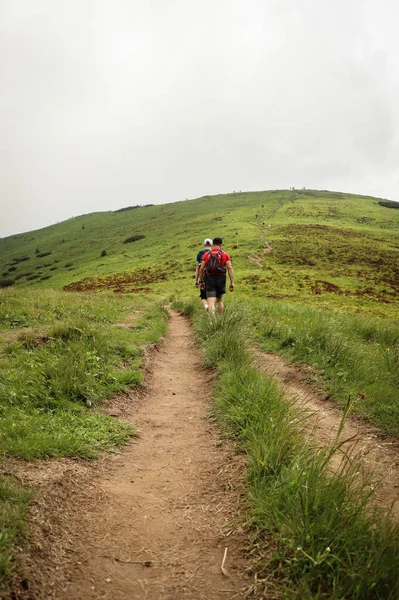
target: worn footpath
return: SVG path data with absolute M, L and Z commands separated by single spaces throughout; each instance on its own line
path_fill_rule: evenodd
M 98 484 L 104 493 L 101 502 L 92 508 L 85 546 L 75 556 L 63 593 L 59 598 L 82 600 L 105 598 L 114 600 L 149 599 L 203 599 L 238 598 L 247 582 L 244 576 L 243 537 L 234 525 L 240 494 L 239 486 L 241 465 L 228 443 L 221 442 L 219 429 L 207 418 L 209 410 L 210 380 L 201 364 L 201 356 L 192 345 L 192 336 L 186 318 L 171 312 L 169 333 L 159 351 L 154 354 L 148 393 L 139 402 L 132 414 L 140 435 L 122 454 L 114 458 L 111 472 L 105 474 Z M 116 415 L 121 409 L 115 401 L 110 410 Z

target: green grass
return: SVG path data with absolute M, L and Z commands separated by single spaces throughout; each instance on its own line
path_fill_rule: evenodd
M 192 290 L 196 254 L 206 236 L 221 235 L 232 258 L 237 275 L 237 295 L 278 298 L 352 312 L 365 312 L 374 316 L 394 317 L 399 289 L 399 248 L 397 243 L 399 212 L 380 205 L 378 199 L 347 194 L 307 190 L 277 191 L 210 196 L 166 205 L 141 207 L 121 212 L 94 213 L 75 218 L 41 230 L 0 239 L 0 272 L 6 280 L 13 280 L 16 287 L 49 287 L 56 289 L 67 286 L 76 291 L 106 290 L 114 292 L 152 293 L 162 297 L 177 290 L 185 295 Z M 135 243 L 124 243 L 127 238 L 136 238 Z M 271 251 L 264 254 L 265 246 Z
M 22 489 L 13 482 L 11 478 L 0 478 L 0 581 L 10 572 L 12 564 L 12 556 L 11 547 L 18 535 L 21 535 L 25 530 L 25 523 L 24 519 L 31 494 L 29 491 Z
M 289 360 L 314 366 L 314 381 L 321 386 L 325 396 L 338 401 L 344 406 L 349 397 L 356 401 L 354 412 L 369 420 L 389 434 L 399 436 L 399 408 L 398 397 L 399 375 L 399 328 L 397 321 L 383 320 L 371 320 L 362 316 L 347 315 L 326 309 L 322 310 L 304 306 L 283 303 L 261 302 L 246 303 L 252 308 L 251 316 L 254 332 L 259 343 L 263 350 L 277 353 Z
M 0 451 L 5 454 L 12 454 L 25 458 L 36 458 L 42 456 L 69 456 L 94 457 L 100 450 L 125 441 L 133 432 L 131 425 L 88 410 L 97 406 L 106 398 L 140 384 L 142 379 L 141 368 L 144 349 L 147 344 L 159 341 L 166 331 L 166 312 L 160 304 L 149 299 L 107 296 L 90 297 L 49 291 L 24 293 L 7 289 L 2 296 L 0 307 L 0 335 L 2 339 L 0 358 Z M 131 318 L 132 313 L 137 318 L 130 329 L 113 324 Z
M 101 414 L 101 402 L 107 398 L 142 383 L 142 369 L 145 347 L 160 340 L 166 330 L 167 312 L 157 298 L 140 296 L 90 295 L 70 294 L 48 290 L 19 290 L 6 288 L 0 296 L 0 451 L 5 465 L 8 455 L 30 460 L 53 457 L 95 458 L 103 451 L 113 451 L 126 442 L 135 432 L 133 424 Z M 29 494 L 5 481 L 0 483 L 0 580 L 9 573 L 12 563 L 11 546 L 16 535 L 23 530 L 24 514 Z
M 250 454 L 253 491 L 254 524 L 261 530 L 256 514 L 264 514 L 264 486 L 273 472 L 275 496 L 270 491 L 269 526 L 278 549 L 282 546 L 284 570 L 316 572 L 300 548 L 320 565 L 319 585 L 290 581 L 289 588 L 300 590 L 299 597 L 326 597 L 321 580 L 333 581 L 338 591 L 349 576 L 353 597 L 369 597 L 349 568 L 342 571 L 342 581 L 329 570 L 335 551 L 324 557 L 330 542 L 322 536 L 320 546 L 304 545 L 300 534 L 292 533 L 287 522 L 276 536 L 272 506 L 298 511 L 299 487 L 293 484 L 290 498 L 277 481 L 295 481 L 300 473 L 320 473 L 307 454 L 291 465 L 298 448 L 297 434 L 284 416 L 289 409 L 272 382 L 259 379 L 243 349 L 251 338 L 265 350 L 313 367 L 313 378 L 325 395 L 344 405 L 349 397 L 356 402 L 354 410 L 391 434 L 399 433 L 397 307 L 399 295 L 399 212 L 377 198 L 314 190 L 279 190 L 209 196 L 184 202 L 85 215 L 39 230 L 0 239 L 0 448 L 4 455 L 11 454 L 28 459 L 51 456 L 91 457 L 124 442 L 133 432 L 130 425 L 101 415 L 101 400 L 141 382 L 141 366 L 145 345 L 157 342 L 166 330 L 166 316 L 161 301 L 172 294 L 185 314 L 197 315 L 199 300 L 194 285 L 195 257 L 205 237 L 222 236 L 235 268 L 236 292 L 226 295 L 226 307 L 238 306 L 243 318 L 229 310 L 207 330 L 207 322 L 197 321 L 209 365 L 221 365 L 220 377 L 224 382 L 216 397 L 228 429 Z M 373 580 L 374 566 L 364 580 L 376 598 L 388 597 Z M 352 556 L 353 548 L 340 541 L 337 563 Z M 279 430 L 280 446 L 258 443 L 259 437 L 273 440 Z M 134 313 L 131 330 L 116 326 Z M 385 524 L 375 521 L 374 532 L 385 531 Z M 372 547 L 378 547 L 377 533 L 371 533 Z M 386 566 L 382 558 L 377 567 L 384 575 Z M 345 523 L 337 521 L 336 537 Z M 290 554 L 286 552 L 291 534 L 293 540 Z M 261 417 L 276 411 L 272 421 Z M 222 394 L 230 388 L 233 400 Z M 323 518 L 333 518 L 326 507 Z M 322 476 L 319 484 L 329 488 Z M 228 364 L 236 366 L 236 377 Z M 190 295 L 191 302 L 181 300 Z
M 334 445 L 317 452 L 303 439 L 302 422 L 305 417 L 284 395 L 273 379 L 262 374 L 253 367 L 251 355 L 247 349 L 252 340 L 248 333 L 251 324 L 240 309 L 230 308 L 221 317 L 210 318 L 197 309 L 192 314 L 198 342 L 204 352 L 206 363 L 216 369 L 218 379 L 215 390 L 215 412 L 229 434 L 237 440 L 239 447 L 248 457 L 248 482 L 247 487 L 250 521 L 254 534 L 253 553 L 256 558 L 253 568 L 256 573 L 259 591 L 267 585 L 283 591 L 286 598 L 339 600 L 396 599 L 399 593 L 399 532 L 386 515 L 370 504 L 373 494 L 370 476 L 360 477 L 361 468 L 355 462 L 337 471 L 331 468 L 331 457 L 345 449 L 337 436 Z M 352 408 L 348 403 L 345 414 Z

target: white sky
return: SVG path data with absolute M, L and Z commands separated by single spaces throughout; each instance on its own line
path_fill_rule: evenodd
M 170 202 L 215 193 L 297 187 L 337 190 L 399 199 L 399 2 L 389 0 L 0 0 L 0 236 L 31 230 L 81 214 L 138 204 Z

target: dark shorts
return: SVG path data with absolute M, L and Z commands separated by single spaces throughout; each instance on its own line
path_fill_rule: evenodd
M 206 282 L 206 289 L 207 297 L 212 297 L 221 298 L 226 292 L 226 275 L 208 275 Z

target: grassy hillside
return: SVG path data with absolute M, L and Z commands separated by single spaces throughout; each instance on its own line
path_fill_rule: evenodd
M 262 297 L 302 301 L 359 312 L 364 311 L 383 316 L 393 316 L 399 292 L 399 211 L 384 205 L 378 199 L 346 194 L 304 190 L 242 193 L 204 197 L 199 199 L 158 206 L 137 207 L 126 210 L 85 215 L 36 231 L 0 239 L 0 280 L 20 286 L 63 288 L 77 291 L 104 290 L 119 292 L 151 292 L 159 294 L 178 289 L 187 292 L 191 290 L 195 255 L 204 237 L 220 235 L 225 239 L 225 248 L 231 253 L 237 276 L 237 292 Z
M 245 342 L 312 366 L 311 375 L 327 396 L 345 405 L 349 399 L 357 401 L 353 410 L 391 434 L 399 436 L 398 370 L 399 362 L 399 332 L 396 320 L 399 291 L 399 204 L 354 195 L 306 190 L 291 190 L 208 196 L 194 200 L 159 206 L 133 207 L 119 211 L 85 215 L 40 230 L 0 239 L 0 304 L 0 444 L 4 473 L 0 470 L 0 529 L 5 533 L 0 541 L 0 580 L 12 570 L 12 544 L 21 534 L 29 495 L 8 472 L 7 456 L 28 460 L 64 456 L 91 458 L 105 450 L 114 450 L 134 433 L 131 425 L 101 413 L 102 400 L 140 384 L 146 345 L 159 341 L 166 330 L 165 298 L 191 299 L 192 310 L 200 305 L 194 283 L 195 256 L 205 237 L 222 236 L 236 271 L 236 291 L 226 299 L 245 331 Z M 234 349 L 242 337 L 229 334 L 227 350 Z M 212 351 L 218 353 L 223 344 L 212 343 Z

